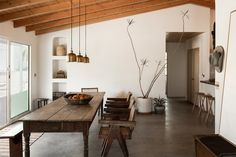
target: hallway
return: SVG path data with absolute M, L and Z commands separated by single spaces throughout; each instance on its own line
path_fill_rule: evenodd
M 213 120 L 207 124 L 197 116 L 197 110 L 193 113 L 191 112 L 192 106 L 186 102 L 180 101 L 175 101 L 171 100 L 167 106 L 166 115 L 158 115 L 154 114 L 150 115 L 141 115 L 137 114 L 136 118 L 137 124 L 134 130 L 132 140 L 128 141 L 128 146 L 130 157 L 178 157 L 195 157 L 193 136 L 199 134 L 208 134 L 214 132 Z M 32 157 L 76 157 L 83 156 L 83 143 L 82 134 L 68 133 L 61 133 L 55 134 L 45 133 L 42 137 L 31 146 L 31 153 Z M 91 157 L 99 157 L 101 148 L 102 140 L 98 139 L 99 126 L 97 118 L 92 125 L 91 128 L 89 140 L 89 152 Z M 122 157 L 122 152 L 116 140 L 113 144 L 108 156 L 117 157 Z

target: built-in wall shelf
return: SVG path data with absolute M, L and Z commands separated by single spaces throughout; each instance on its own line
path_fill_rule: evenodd
M 55 82 L 53 83 L 52 84 L 53 88 L 53 92 L 66 92 L 67 91 L 66 84 L 67 83 L 61 82 Z
M 67 62 L 68 58 L 66 54 L 67 50 L 67 39 L 64 37 L 55 37 L 52 42 L 52 81 L 51 80 L 52 88 L 52 99 L 54 99 L 60 95 L 61 97 L 60 93 L 66 93 L 67 91 Z M 62 50 L 61 49 L 62 46 L 64 49 L 64 51 L 57 51 L 59 46 L 61 48 L 58 50 Z M 61 77 L 61 74 L 65 74 L 63 75 Z M 59 52 L 61 53 L 58 53 Z M 64 73 L 61 73 L 62 72 Z
M 52 56 L 52 60 L 65 60 L 66 61 L 67 60 L 67 56 Z
M 52 42 L 52 46 L 53 56 L 56 56 L 57 55 L 57 51 L 56 53 L 57 50 L 58 45 L 59 46 L 63 46 L 65 50 L 66 53 L 67 51 L 67 39 L 64 37 L 54 37 L 53 41 Z
M 67 79 L 65 78 L 53 78 L 52 81 L 54 83 L 67 83 Z

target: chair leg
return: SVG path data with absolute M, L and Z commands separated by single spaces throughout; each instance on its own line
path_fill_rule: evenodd
M 206 118 L 206 122 L 207 122 L 210 115 L 213 115 L 212 107 L 213 103 L 213 100 L 208 100 L 208 112 Z
M 103 141 L 102 146 L 103 148 L 107 140 L 107 138 L 106 137 Z
M 208 110 L 206 117 L 205 122 L 207 122 L 209 117 L 209 113 L 210 114 Z
M 193 112 L 198 103 L 198 97 L 200 96 L 196 95 L 195 101 L 192 108 L 192 112 Z
M 103 142 L 102 147 L 101 156 L 104 152 L 105 148 L 107 144 L 107 138 L 105 138 Z
M 126 141 L 125 139 L 124 142 L 127 154 L 129 155 L 129 153 Z
M 199 109 L 198 116 L 200 116 L 202 111 L 201 112 L 202 108 L 201 104 L 200 103 Z
M 199 109 L 198 117 L 199 115 L 200 117 L 202 110 L 204 110 L 204 103 L 205 99 L 202 95 L 200 98 Z
M 120 133 L 118 133 L 117 138 L 118 141 L 123 153 L 125 157 L 128 157 L 129 156 L 127 146 L 125 140 Z
M 206 98 L 206 110 L 207 114 L 205 120 L 205 122 L 207 122 L 209 117 L 210 112 L 209 114 L 210 101 L 209 98 Z
M 102 154 L 102 157 L 106 157 L 111 147 L 113 141 L 113 137 L 112 136 L 108 136 L 108 137 L 104 150 Z

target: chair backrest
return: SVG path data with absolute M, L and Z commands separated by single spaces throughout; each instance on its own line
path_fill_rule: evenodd
M 132 94 L 131 92 L 128 92 L 127 98 L 127 102 L 129 102 L 131 98 Z
M 128 108 L 130 109 L 134 106 L 135 102 L 135 98 L 133 97 L 130 98 L 129 107 Z
M 81 88 L 81 92 L 98 92 L 98 88 L 97 87 L 94 87 L 90 88 Z
M 135 122 L 135 112 L 136 114 L 135 110 L 135 106 L 133 105 L 130 111 L 130 113 L 128 121 Z M 130 129 L 131 133 L 130 131 L 131 134 L 131 136 L 134 129 L 134 127 L 130 127 Z
M 134 104 L 131 108 L 129 117 L 129 121 L 134 121 L 135 119 L 135 107 Z

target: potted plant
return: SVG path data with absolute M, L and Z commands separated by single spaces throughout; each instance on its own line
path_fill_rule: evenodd
M 160 113 L 164 113 L 165 109 L 166 99 L 164 98 L 158 97 L 160 98 L 155 98 L 154 97 L 153 102 L 155 113 L 160 114 Z
M 162 66 L 161 61 L 157 62 L 156 68 L 154 72 L 153 78 L 152 78 L 146 91 L 144 91 L 144 90 L 142 82 L 143 77 L 143 73 L 148 64 L 149 60 L 147 58 L 139 60 L 137 56 L 137 55 L 135 47 L 130 31 L 130 26 L 134 23 L 133 19 L 129 20 L 128 21 L 127 31 L 130 43 L 131 43 L 132 49 L 137 67 L 138 69 L 138 75 L 139 87 L 141 91 L 142 96 L 138 97 L 137 100 L 137 108 L 139 113 L 151 113 L 152 111 L 152 99 L 148 97 L 155 83 L 165 68 L 165 64 L 163 65 Z

